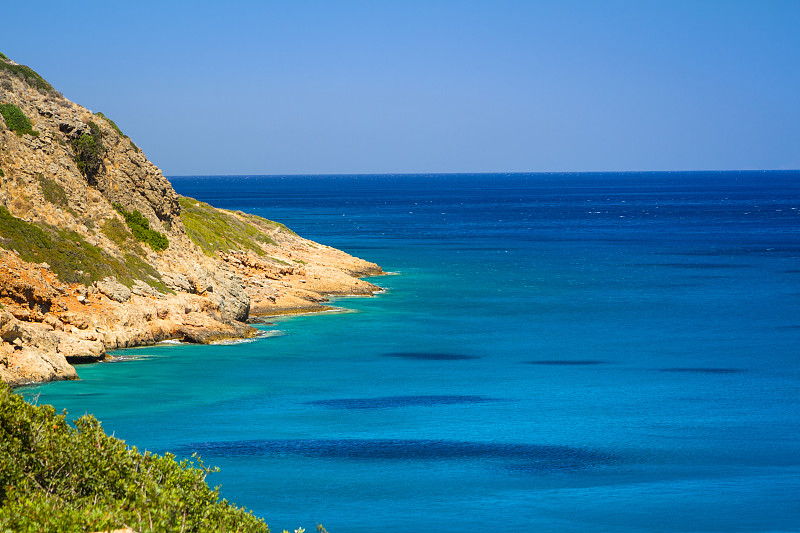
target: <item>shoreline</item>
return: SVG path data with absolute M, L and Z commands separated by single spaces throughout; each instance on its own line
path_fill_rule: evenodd
M 130 342 L 103 350 L 102 356 L 80 357 L 70 357 L 67 361 L 75 373 L 65 378 L 30 380 L 6 383 L 13 389 L 43 384 L 54 381 L 80 380 L 77 369 L 84 365 L 133 359 L 137 358 L 121 356 L 111 352 L 116 352 L 153 347 L 162 344 L 191 345 L 203 344 L 212 345 L 233 345 L 256 341 L 262 338 L 268 338 L 276 335 L 269 333 L 277 330 L 261 330 L 253 326 L 267 323 L 270 318 L 278 319 L 329 313 L 344 313 L 357 312 L 347 308 L 328 304 L 332 299 L 347 298 L 368 298 L 386 294 L 388 290 L 365 281 L 361 278 L 356 278 L 374 288 L 368 295 L 361 291 L 353 293 L 339 292 L 319 295 L 319 301 L 309 302 L 304 305 L 289 307 L 262 308 L 249 313 L 245 321 L 227 325 L 233 329 L 225 331 L 215 328 L 194 327 L 185 325 L 169 332 L 162 330 L 164 336 L 158 335 L 145 339 L 136 337 Z M 385 275 L 381 269 L 379 273 L 371 273 L 365 277 L 381 277 Z
M 330 303 L 332 299 L 348 297 L 373 297 L 386 291 L 361 277 L 383 277 L 383 270 L 377 265 L 293 235 L 286 242 L 274 244 L 273 257 L 289 246 L 294 257 L 304 261 L 302 269 L 287 268 L 279 273 L 252 265 L 260 260 L 252 254 L 237 254 L 237 263 L 247 266 L 228 270 L 230 279 L 225 292 L 218 294 L 213 282 L 176 280 L 173 295 L 135 293 L 111 279 L 86 288 L 77 284 L 62 284 L 46 265 L 29 265 L 12 252 L 0 249 L 0 281 L 19 288 L 15 294 L 7 290 L 0 297 L 0 335 L 5 343 L 5 359 L 0 355 L 0 378 L 14 388 L 43 382 L 80 379 L 75 366 L 108 360 L 110 351 L 147 346 L 171 340 L 197 344 L 208 344 L 249 339 L 258 335 L 258 330 L 248 323 L 276 318 L 345 311 Z M 215 309 L 227 305 L 225 294 L 238 294 L 236 306 L 246 308 L 239 320 L 223 315 Z
M 360 278 L 384 273 L 380 266 L 329 246 L 302 238 L 284 225 L 246 212 L 220 209 L 201 201 L 179 195 L 166 177 L 105 115 L 93 112 L 56 94 L 46 96 L 23 80 L 14 78 L 5 96 L 31 124 L 37 135 L 14 132 L 0 122 L 0 380 L 13 386 L 38 382 L 79 379 L 74 365 L 105 360 L 111 350 L 150 345 L 169 339 L 206 343 L 254 337 L 256 329 L 244 322 L 251 316 L 287 316 L 330 310 L 329 298 L 339 295 L 374 295 L 380 288 Z M 93 143 L 97 152 L 75 151 L 79 140 Z

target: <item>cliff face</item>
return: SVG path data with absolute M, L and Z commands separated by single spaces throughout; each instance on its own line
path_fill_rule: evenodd
M 0 57 L 0 301 L 0 380 L 15 384 L 77 377 L 72 363 L 102 360 L 110 349 L 153 343 L 172 337 L 197 342 L 254 335 L 255 331 L 243 322 L 253 313 L 266 315 L 321 309 L 328 294 L 371 294 L 379 288 L 358 278 L 382 273 L 379 266 L 302 238 L 283 226 L 245 213 L 224 211 L 178 195 L 161 172 L 111 120 L 66 100 L 30 69 Z

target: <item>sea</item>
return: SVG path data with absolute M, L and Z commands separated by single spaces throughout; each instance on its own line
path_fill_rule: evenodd
M 274 531 L 314 530 L 319 522 L 331 533 L 402 532 L 800 532 L 800 171 L 690 172 L 279 176 L 187 176 L 170 178 L 177 191 L 224 209 L 240 210 L 282 222 L 301 235 L 379 264 L 390 274 L 370 279 L 385 290 L 372 297 L 333 299 L 338 312 L 272 319 L 258 340 L 206 346 L 171 343 L 114 352 L 115 361 L 78 366 L 80 380 L 22 388 L 28 400 L 51 404 L 76 416 L 93 413 L 107 431 L 139 449 L 185 457 L 198 454 L 207 465 L 221 468 L 208 479 L 226 498 L 264 518 Z

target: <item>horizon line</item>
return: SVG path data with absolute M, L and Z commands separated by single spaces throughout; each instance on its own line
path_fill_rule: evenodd
M 734 169 L 712 170 L 635 170 L 613 171 L 606 170 L 600 171 L 502 171 L 480 172 L 402 172 L 346 173 L 342 172 L 328 173 L 286 173 L 264 174 L 253 173 L 235 174 L 169 174 L 163 173 L 164 177 L 173 178 L 200 177 L 331 177 L 358 176 L 447 176 L 464 175 L 474 176 L 487 175 L 555 175 L 602 174 L 667 174 L 712 173 L 785 173 L 800 172 L 800 168 L 795 169 Z

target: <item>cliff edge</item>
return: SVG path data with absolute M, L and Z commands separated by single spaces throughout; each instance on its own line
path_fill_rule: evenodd
M 225 211 L 177 194 L 168 181 L 111 119 L 67 100 L 34 71 L 0 54 L 0 357 L 0 380 L 15 385 L 32 382 L 78 378 L 73 364 L 103 360 L 109 350 L 175 339 L 206 343 L 221 339 L 252 336 L 257 332 L 245 323 L 251 315 L 271 315 L 324 309 L 329 294 L 371 295 L 380 288 L 359 278 L 382 273 L 380 266 L 300 237 L 281 224 L 241 212 Z

